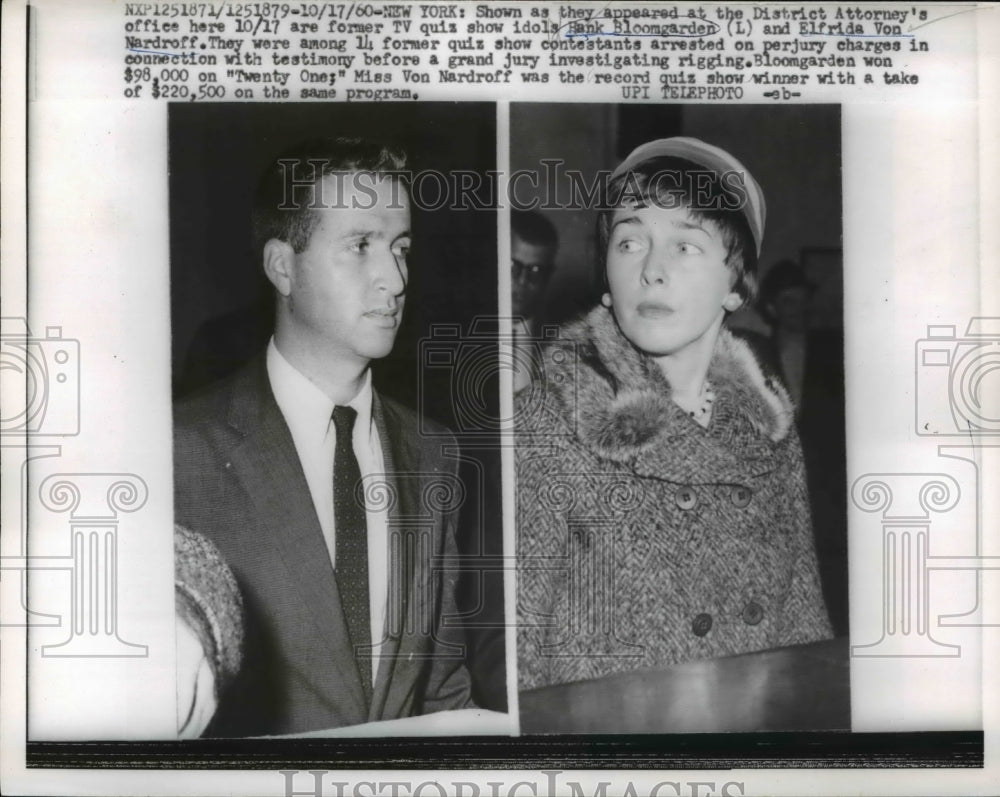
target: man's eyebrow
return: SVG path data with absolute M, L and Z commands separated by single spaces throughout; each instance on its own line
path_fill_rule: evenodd
M 342 238 L 358 238 L 363 237 L 377 240 L 391 237 L 393 240 L 403 236 L 410 236 L 410 229 L 395 234 L 380 227 L 375 228 L 369 227 L 356 227 L 354 228 L 349 228 L 342 233 Z
M 345 230 L 340 237 L 342 240 L 365 239 L 375 240 L 375 241 L 388 239 L 390 237 L 385 230 L 359 227 Z M 394 242 L 402 238 L 411 238 L 411 231 L 407 229 L 396 234 L 391 237 L 391 241 Z
M 370 228 L 355 227 L 357 228 L 349 228 L 343 231 L 342 237 L 346 238 L 361 237 L 376 237 L 380 235 L 380 231 Z

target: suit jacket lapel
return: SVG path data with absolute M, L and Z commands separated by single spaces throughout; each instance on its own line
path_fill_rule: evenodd
M 264 359 L 247 371 L 234 391 L 228 423 L 245 436 L 229 454 L 232 468 L 253 502 L 257 517 L 268 534 L 268 541 L 276 550 L 287 571 L 287 586 L 298 593 L 299 603 L 315 627 L 315 638 L 326 645 L 331 667 L 350 688 L 342 691 L 355 696 L 357 715 L 364 716 L 360 673 L 353 656 L 332 564 L 292 437 L 270 390 Z
M 408 624 L 421 618 L 409 618 L 410 606 L 414 606 L 419 549 L 407 554 L 408 543 L 421 538 L 408 533 L 411 525 L 408 521 L 416 516 L 419 510 L 419 495 L 415 494 L 419 481 L 420 465 L 413 439 L 392 410 L 374 393 L 373 415 L 378 431 L 384 460 L 386 479 L 397 500 L 390 509 L 387 524 L 389 539 L 390 572 L 386 635 L 375 685 L 369 719 L 374 720 L 398 716 L 399 706 L 389 705 L 390 687 L 393 693 L 405 695 L 408 690 L 399 691 L 399 685 L 400 669 L 397 665 L 406 653 L 400 646 Z

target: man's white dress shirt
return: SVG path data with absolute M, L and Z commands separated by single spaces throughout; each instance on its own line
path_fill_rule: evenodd
M 331 560 L 335 568 L 335 519 L 333 489 L 333 474 L 336 438 L 332 415 L 335 403 L 317 386 L 285 359 L 271 338 L 267 349 L 266 367 L 273 394 L 289 429 L 303 470 Z M 373 652 L 372 667 L 373 685 L 377 674 L 380 648 L 385 629 L 388 587 L 389 553 L 387 513 L 376 510 L 366 501 L 369 584 L 369 598 Z M 386 481 L 384 461 L 378 431 L 372 417 L 373 397 L 371 373 L 368 369 L 359 393 L 347 404 L 357 412 L 353 433 L 353 448 L 365 487 Z

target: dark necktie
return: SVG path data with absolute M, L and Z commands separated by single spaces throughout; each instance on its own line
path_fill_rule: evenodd
M 356 491 L 362 477 L 352 444 L 354 423 L 357 413 L 353 408 L 336 406 L 333 411 L 336 440 L 334 468 L 335 552 L 335 566 L 337 582 L 346 619 L 353 653 L 357 662 L 365 695 L 366 704 L 370 704 L 372 688 L 371 642 L 366 515 L 364 504 L 360 503 Z

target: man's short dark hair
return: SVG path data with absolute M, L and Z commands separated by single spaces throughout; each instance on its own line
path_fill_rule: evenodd
M 766 273 L 761 281 L 759 298 L 762 305 L 773 302 L 781 291 L 789 289 L 801 289 L 811 294 L 815 289 L 815 285 L 808 279 L 804 271 L 796 261 L 789 259 L 784 259 L 775 263 Z
M 313 203 L 296 201 L 289 194 L 290 182 L 299 187 L 305 182 L 316 184 L 329 175 L 339 173 L 365 172 L 380 176 L 394 176 L 406 184 L 407 157 L 402 150 L 385 143 L 362 138 L 336 137 L 301 142 L 272 161 L 261 177 L 255 198 L 253 214 L 254 246 L 259 253 L 268 240 L 275 239 L 289 243 L 297 254 L 306 249 L 318 220 Z
M 733 290 L 749 305 L 757 294 L 757 257 L 756 246 L 750 226 L 741 208 L 747 198 L 738 174 L 720 175 L 686 159 L 667 156 L 650 159 L 619 175 L 610 181 L 597 221 L 599 284 L 607 285 L 606 274 L 607 250 L 610 237 L 611 220 L 616 209 L 627 201 L 668 208 L 687 207 L 692 216 L 712 222 L 719 231 L 727 251 L 726 265 L 734 277 Z
M 809 297 L 816 291 L 816 285 L 810 281 L 804 271 L 798 263 L 791 259 L 783 259 L 774 264 L 765 274 L 761 280 L 757 306 L 758 311 L 765 321 L 772 324 L 777 320 L 772 310 L 772 305 L 783 291 L 791 289 L 802 289 Z
M 511 232 L 527 244 L 546 247 L 554 250 L 558 248 L 558 234 L 554 226 L 549 219 L 537 211 L 531 210 L 511 210 Z

